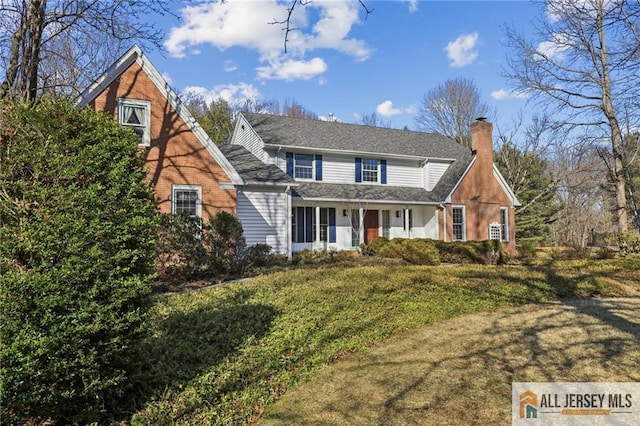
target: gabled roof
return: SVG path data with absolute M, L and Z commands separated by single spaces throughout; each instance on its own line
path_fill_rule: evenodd
M 298 186 L 295 180 L 289 176 L 276 166 L 272 164 L 265 164 L 256 157 L 243 146 L 237 145 L 223 144 L 218 147 L 242 178 L 246 185 L 263 185 Z
M 167 100 L 171 106 L 228 176 L 234 185 L 239 185 L 243 183 L 241 177 L 211 139 L 201 127 L 169 85 L 136 44 L 123 55 L 104 73 L 80 95 L 76 105 L 79 108 L 83 108 L 97 97 L 118 77 L 123 73 L 135 62 L 140 66 Z
M 312 149 L 316 151 L 339 151 L 351 153 L 371 154 L 380 157 L 406 157 L 424 159 L 458 159 L 469 153 L 468 149 L 457 143 L 450 138 L 437 134 L 360 125 L 280 116 L 265 114 L 243 113 L 243 115 L 259 135 L 266 146 L 281 147 L 288 147 L 300 149 Z

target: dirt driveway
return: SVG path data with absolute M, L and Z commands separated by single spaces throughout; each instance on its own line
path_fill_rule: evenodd
M 367 352 L 353 355 L 324 369 L 309 382 L 290 392 L 265 414 L 260 424 L 351 425 L 506 425 L 511 424 L 511 383 L 539 381 L 572 382 L 593 381 L 640 382 L 640 297 L 577 300 L 526 306 L 493 312 L 465 316 L 399 334 Z

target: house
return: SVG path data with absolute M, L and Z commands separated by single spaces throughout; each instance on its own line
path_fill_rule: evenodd
M 161 211 L 200 216 L 205 220 L 222 210 L 235 214 L 242 223 L 247 244 L 269 244 L 275 252 L 288 255 L 301 250 L 351 250 L 378 237 L 428 238 L 452 241 L 500 239 L 509 250 L 515 250 L 514 209 L 519 202 L 493 163 L 492 125 L 481 118 L 471 127 L 473 151 L 441 135 L 315 120 L 247 113 L 239 115 L 229 144 L 216 146 L 209 138 L 140 49 L 134 46 L 81 95 L 79 107 L 89 106 L 113 115 L 123 126 L 131 127 L 138 135 L 141 149 L 146 155 L 149 177 L 155 188 Z
M 390 238 L 427 238 L 452 241 L 500 239 L 510 251 L 515 249 L 514 207 L 520 204 L 493 162 L 492 124 L 481 118 L 471 126 L 473 151 L 441 135 L 410 131 L 270 115 L 243 113 L 238 118 L 230 145 L 220 147 L 234 167 L 240 167 L 250 158 L 256 163 L 251 172 L 262 166 L 274 167 L 294 181 L 280 203 L 272 203 L 268 206 L 251 191 L 239 189 L 237 214 L 251 236 L 253 224 L 259 222 L 264 212 L 282 211 L 279 215 L 290 218 L 287 226 L 291 230 L 280 235 L 293 253 L 304 249 L 350 250 L 379 236 Z M 237 169 L 243 179 L 246 172 Z M 278 175 L 281 182 L 285 176 Z

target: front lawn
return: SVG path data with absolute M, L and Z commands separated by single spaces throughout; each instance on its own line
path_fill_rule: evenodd
M 152 323 L 152 334 L 141 357 L 147 368 L 144 376 L 139 377 L 134 402 L 139 409 L 129 420 L 134 424 L 238 424 L 251 423 L 261 416 L 265 408 L 278 399 L 284 392 L 309 378 L 324 365 L 338 359 L 345 354 L 370 348 L 394 333 L 465 314 L 493 310 L 498 308 L 565 298 L 601 296 L 636 295 L 640 293 L 640 259 L 560 262 L 548 267 L 442 266 L 438 267 L 393 265 L 369 266 L 332 265 L 276 273 L 233 285 L 168 296 L 159 296 Z

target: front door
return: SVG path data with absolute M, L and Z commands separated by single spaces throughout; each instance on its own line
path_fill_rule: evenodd
M 378 210 L 366 210 L 364 217 L 365 243 L 368 244 L 375 238 L 379 237 L 379 217 Z

